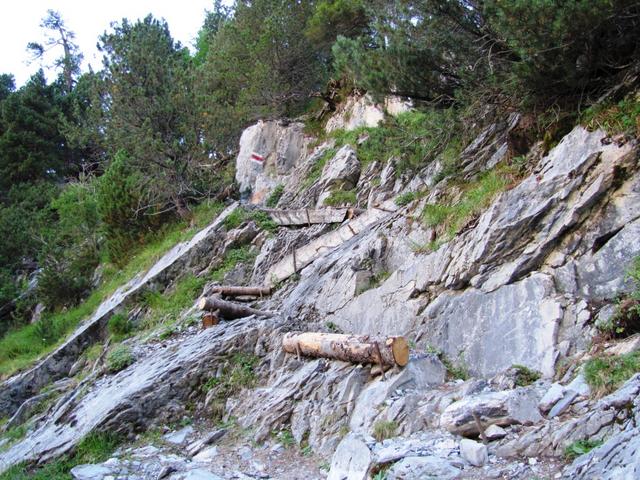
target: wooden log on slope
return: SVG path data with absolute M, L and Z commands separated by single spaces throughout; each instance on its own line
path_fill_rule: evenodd
M 247 317 L 252 315 L 261 316 L 274 316 L 273 312 L 267 312 L 251 308 L 246 306 L 223 300 L 214 296 L 209 297 L 203 297 L 199 302 L 197 307 L 201 310 L 214 311 L 218 310 L 221 316 L 227 319 L 234 319 Z
M 271 294 L 271 287 L 255 287 L 233 286 L 217 286 L 212 288 L 210 293 L 215 294 L 221 294 L 221 295 L 234 297 L 241 296 L 257 296 L 255 297 L 267 296 Z
M 305 333 L 286 333 L 283 339 L 283 348 L 285 352 L 310 356 L 328 358 L 356 363 L 377 364 L 383 366 L 404 366 L 408 363 L 409 355 L 409 349 L 405 337 L 396 337 L 380 338 L 365 336 L 312 332 Z

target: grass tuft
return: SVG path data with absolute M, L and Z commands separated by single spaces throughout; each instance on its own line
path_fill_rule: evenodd
M 640 371 L 640 351 L 618 356 L 600 356 L 590 359 L 584 366 L 584 373 L 585 379 L 598 396 L 609 394 L 615 390 L 636 373 Z
M 373 427 L 373 436 L 376 440 L 380 442 L 386 439 L 391 438 L 397 435 L 398 426 L 396 422 L 392 421 L 385 421 L 381 420 L 376 422 Z

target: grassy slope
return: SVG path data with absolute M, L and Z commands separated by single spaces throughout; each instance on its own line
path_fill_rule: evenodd
M 164 254 L 176 244 L 190 239 L 201 229 L 212 221 L 222 211 L 222 205 L 215 203 L 205 203 L 194 209 L 194 216 L 190 226 L 183 222 L 174 224 L 156 236 L 156 238 L 135 253 L 124 268 L 118 269 L 110 265 L 106 265 L 103 280 L 99 287 L 81 304 L 68 310 L 49 314 L 39 322 L 10 332 L 0 340 L 0 378 L 5 378 L 20 370 L 28 367 L 41 357 L 50 352 L 63 342 L 67 335 L 74 330 L 81 321 L 91 315 L 100 304 L 119 287 L 123 285 L 140 272 L 148 269 Z

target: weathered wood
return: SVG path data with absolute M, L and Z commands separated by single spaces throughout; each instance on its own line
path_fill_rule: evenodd
M 273 316 L 274 313 L 259 310 L 235 303 L 223 300 L 214 296 L 204 297 L 199 301 L 198 306 L 200 310 L 214 311 L 218 310 L 221 316 L 227 319 L 234 319 L 247 317 L 252 315 L 261 316 Z
M 234 297 L 241 296 L 257 296 L 257 297 L 270 295 L 272 289 L 269 287 L 255 287 L 233 286 L 216 286 L 210 289 L 210 294 L 220 294 L 226 296 Z
M 321 209 L 295 209 L 289 210 L 265 209 L 274 222 L 281 226 L 292 226 L 318 224 L 341 223 L 346 219 L 354 216 L 358 213 L 354 209 L 342 208 L 325 208 Z
M 357 363 L 375 364 L 381 366 L 404 366 L 408 363 L 409 349 L 405 337 L 395 337 L 381 338 L 355 335 L 312 332 L 306 333 L 287 333 L 283 338 L 283 348 L 285 352 L 296 354 L 300 353 L 307 356 L 328 358 Z
M 205 313 L 202 317 L 202 328 L 204 329 L 209 328 L 218 324 L 219 322 L 218 312 L 214 312 L 209 312 Z
M 398 207 L 392 202 L 386 202 L 383 208 L 372 208 L 356 218 L 341 226 L 337 229 L 319 237 L 289 254 L 270 268 L 266 275 L 265 285 L 272 286 L 286 279 L 301 270 L 320 257 L 367 229 L 374 224 L 389 216 Z

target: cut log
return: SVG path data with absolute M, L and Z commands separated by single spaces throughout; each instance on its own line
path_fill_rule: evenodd
M 241 296 L 255 296 L 259 297 L 263 296 L 267 296 L 271 294 L 271 287 L 254 287 L 232 286 L 216 286 L 211 289 L 210 293 L 215 294 L 220 294 L 226 296 L 230 296 L 234 297 Z
M 199 310 L 214 311 L 218 310 L 221 316 L 227 319 L 234 319 L 247 317 L 252 315 L 261 316 L 271 316 L 276 315 L 271 312 L 267 312 L 251 308 L 246 306 L 223 300 L 214 296 L 209 297 L 204 297 L 199 301 L 198 306 Z
M 219 323 L 218 313 L 217 311 L 215 312 L 209 312 L 205 313 L 202 317 L 202 328 L 204 329 L 209 328 Z
M 380 338 L 365 336 L 312 332 L 305 333 L 286 333 L 283 339 L 283 348 L 285 352 L 310 356 L 328 358 L 357 363 L 376 364 L 382 367 L 404 366 L 408 363 L 409 355 L 409 349 L 405 337 L 396 337 Z

